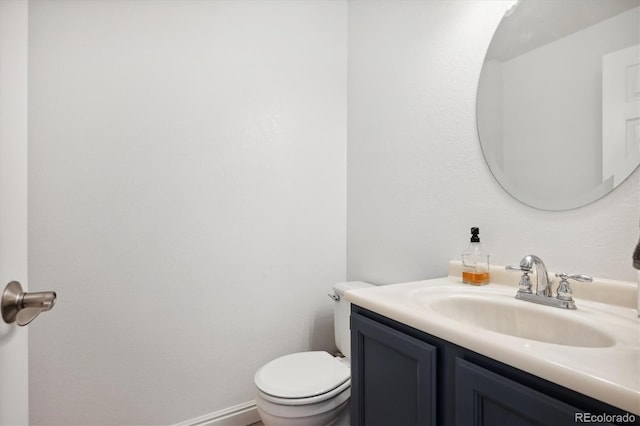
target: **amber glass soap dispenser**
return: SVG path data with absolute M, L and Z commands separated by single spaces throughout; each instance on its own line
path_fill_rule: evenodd
M 475 285 L 484 285 L 489 283 L 489 254 L 485 251 L 481 245 L 479 235 L 479 227 L 472 227 L 470 243 L 466 250 L 462 254 L 462 264 L 463 268 L 462 273 L 462 279 L 464 283 Z

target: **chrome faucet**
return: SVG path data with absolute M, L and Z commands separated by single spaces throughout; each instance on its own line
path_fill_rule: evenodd
M 549 279 L 548 273 L 545 264 L 540 257 L 533 255 L 527 255 L 520 261 L 520 270 L 530 272 L 535 271 L 537 277 L 536 282 L 536 294 L 547 297 L 552 297 L 552 280 Z
M 524 272 L 520 279 L 519 288 L 515 298 L 541 304 L 568 309 L 576 309 L 576 305 L 572 297 L 572 291 L 567 280 L 570 279 L 583 282 L 593 282 L 592 277 L 585 275 L 571 275 L 564 273 L 557 273 L 555 276 L 561 279 L 558 289 L 557 296 L 553 297 L 552 287 L 553 281 L 549 277 L 545 264 L 538 256 L 532 255 L 527 255 L 521 261 L 519 266 L 506 266 L 505 270 L 514 270 Z M 532 292 L 530 279 L 528 274 L 532 272 L 536 273 L 536 286 L 535 293 Z

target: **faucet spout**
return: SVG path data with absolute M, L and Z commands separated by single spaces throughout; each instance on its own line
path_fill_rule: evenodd
M 546 267 L 542 259 L 534 255 L 527 255 L 520 261 L 520 268 L 525 271 L 530 272 L 535 272 L 536 276 L 536 294 L 548 297 L 552 297 L 552 288 Z

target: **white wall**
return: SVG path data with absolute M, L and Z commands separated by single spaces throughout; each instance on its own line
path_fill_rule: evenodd
M 358 1 L 350 3 L 349 18 L 348 223 L 348 277 L 382 284 L 444 276 L 448 259 L 458 258 L 468 242 L 470 226 L 480 226 L 482 240 L 490 250 L 494 264 L 515 264 L 526 254 L 537 254 L 545 260 L 549 269 L 634 281 L 637 277 L 631 265 L 631 255 L 638 238 L 640 174 L 638 170 L 614 192 L 586 207 L 564 212 L 544 212 L 520 204 L 504 192 L 492 176 L 483 158 L 476 130 L 475 110 L 476 90 L 483 59 L 493 33 L 509 2 L 493 1 L 416 1 L 383 0 L 372 2 Z
M 34 0 L 30 6 L 30 217 L 30 269 L 32 290 L 53 289 L 59 294 L 57 306 L 30 326 L 31 418 L 32 424 L 167 424 L 183 421 L 254 399 L 253 374 L 267 360 L 296 350 L 333 349 L 332 302 L 327 296 L 332 284 L 345 279 L 346 179 L 346 3 L 333 1 L 150 1 Z

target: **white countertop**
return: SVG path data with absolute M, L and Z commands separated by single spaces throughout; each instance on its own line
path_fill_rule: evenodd
M 427 302 L 428 294 L 447 294 L 481 292 L 496 298 L 513 298 L 517 289 L 510 281 L 517 283 L 520 276 L 509 273 L 503 275 L 499 267 L 491 271 L 491 284 L 479 287 L 463 284 L 458 273 L 460 262 L 451 262 L 449 277 L 421 281 L 350 290 L 345 293 L 346 299 L 352 303 L 425 332 L 532 374 L 625 410 L 636 415 L 640 415 L 640 322 L 636 309 L 628 306 L 635 302 L 636 283 L 595 279 L 593 283 L 578 283 L 572 286 L 578 310 L 566 310 L 534 304 L 524 301 L 516 302 L 540 306 L 540 310 L 553 309 L 553 315 L 583 322 L 614 338 L 616 344 L 606 347 L 589 347 L 567 346 L 515 337 L 462 323 L 434 311 Z M 579 285 L 596 289 L 596 294 L 582 292 L 585 298 L 578 298 L 575 290 Z M 604 303 L 597 301 L 599 293 Z M 509 280 L 510 285 L 505 285 L 504 280 Z

